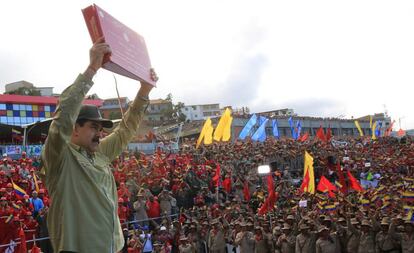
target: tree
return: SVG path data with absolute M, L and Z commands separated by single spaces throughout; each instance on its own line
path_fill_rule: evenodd
M 166 98 L 165 100 L 166 100 L 172 103 L 172 95 L 173 94 L 169 93 Z
M 174 106 L 174 113 L 176 116 L 179 122 L 182 122 L 186 120 L 186 115 L 182 113 L 182 111 L 185 106 L 185 104 L 181 102 L 179 102 L 175 105 Z
M 169 121 L 173 121 L 182 122 L 186 120 L 186 118 L 185 114 L 182 113 L 182 110 L 185 106 L 185 104 L 181 102 L 178 102 L 178 103 L 174 105 L 172 101 L 173 97 L 171 93 L 169 93 L 165 99 L 167 101 L 171 103 L 171 107 L 162 110 L 161 113 L 166 120 Z
M 41 96 L 41 95 L 40 91 L 34 88 L 21 87 L 16 90 L 15 90 L 8 92 L 3 93 L 6 94 L 23 95 L 28 96 Z

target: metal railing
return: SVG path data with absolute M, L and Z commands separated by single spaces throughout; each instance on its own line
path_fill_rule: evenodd
M 162 216 L 153 218 L 137 220 L 129 221 L 121 223 L 121 227 L 123 225 L 133 224 L 146 221 L 161 219 L 170 217 L 174 217 L 179 216 L 179 213 L 175 214 Z M 20 241 L 16 241 L 11 243 L 5 244 L 0 245 L 0 249 L 9 247 L 10 246 L 15 246 L 21 243 Z M 33 242 L 41 241 L 50 239 L 50 237 L 44 237 L 42 238 L 37 238 L 29 240 L 26 240 L 26 243 Z M 18 239 L 20 239 L 19 237 Z

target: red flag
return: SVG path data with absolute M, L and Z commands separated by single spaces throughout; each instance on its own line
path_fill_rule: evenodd
M 26 240 L 24 231 L 22 227 L 20 227 L 18 235 L 19 235 L 20 240 L 19 251 L 17 252 L 22 253 L 27 253 L 27 251 Z
M 227 177 L 223 180 L 222 184 L 223 186 L 223 187 L 227 193 L 230 193 L 231 191 L 231 178 Z
M 33 245 L 31 251 L 31 253 L 41 253 L 41 249 L 40 248 L 36 246 L 36 242 L 35 239 L 36 239 L 34 235 L 33 236 L 33 241 L 34 239 Z
M 326 141 L 326 137 L 323 129 L 321 125 L 316 134 L 316 137 L 322 141 L 326 142 L 324 141 Z
M 220 172 L 220 166 L 218 163 L 216 166 L 216 170 L 215 175 L 212 179 L 214 183 L 214 184 L 217 188 L 219 186 Z
M 319 191 L 324 192 L 328 191 L 330 197 L 334 197 L 335 196 L 333 192 L 333 191 L 337 191 L 336 187 L 329 181 L 326 177 L 322 176 L 318 184 L 317 189 Z
M 301 142 L 305 142 L 308 138 L 309 136 L 309 132 L 307 132 L 299 138 L 300 143 Z
M 384 136 L 390 136 L 392 131 L 393 126 L 395 122 L 396 121 L 392 121 L 390 126 L 387 128 L 385 133 Z
M 405 135 L 405 131 L 404 130 L 400 128 L 398 132 L 397 131 L 397 136 L 400 137 L 404 136 Z
M 332 136 L 331 128 L 330 125 L 327 131 L 326 137 L 326 141 L 331 141 L 329 140 L 333 137 Z
M 31 253 L 41 253 L 41 249 L 34 244 L 31 250 Z
M 258 213 L 260 215 L 265 215 L 268 211 L 269 202 L 268 199 L 266 199 L 262 206 L 259 208 Z
M 324 192 L 322 191 L 326 190 L 334 191 L 338 190 L 336 188 L 326 177 L 322 176 L 320 179 L 319 183 L 317 187 L 317 190 Z
M 243 193 L 245 201 L 250 201 L 250 192 L 247 180 L 244 182 Z
M 279 195 L 273 191 L 272 191 L 266 199 L 262 206 L 259 208 L 258 213 L 260 215 L 264 215 L 268 212 L 273 209 L 275 203 L 278 198 Z
M 341 188 L 340 186 L 340 191 L 345 194 L 347 193 L 347 188 L 343 172 L 341 169 L 340 163 L 338 161 L 337 165 L 337 169 L 336 172 L 338 176 L 339 182 L 342 186 Z
M 302 193 L 303 191 L 304 193 L 305 188 L 307 188 L 310 180 L 309 171 L 308 169 L 304 178 L 300 188 Z
M 269 197 L 270 204 L 269 202 L 269 207 L 273 208 L 275 201 L 275 196 L 273 180 L 272 174 L 269 174 L 267 177 L 268 190 L 269 194 L 268 199 Z
M 363 191 L 363 189 L 356 178 L 354 178 L 352 174 L 348 171 L 347 170 L 347 174 L 349 178 L 351 184 L 351 188 L 352 188 L 357 191 Z
M 273 179 L 271 174 L 270 173 L 267 177 L 267 181 L 268 191 L 269 194 L 262 206 L 259 208 L 258 213 L 259 215 L 263 215 L 265 214 L 273 208 L 275 201 L 275 195 L 273 185 Z

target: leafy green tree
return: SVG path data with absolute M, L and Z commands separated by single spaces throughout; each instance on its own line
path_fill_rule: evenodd
M 6 94 L 23 95 L 30 96 L 41 96 L 41 95 L 40 91 L 34 88 L 21 87 L 16 90 L 15 90 L 8 92 L 3 93 Z

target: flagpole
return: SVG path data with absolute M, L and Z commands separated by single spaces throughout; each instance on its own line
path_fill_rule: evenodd
M 23 151 L 26 151 L 26 147 L 27 139 L 26 135 L 27 133 L 26 129 L 27 131 L 27 126 L 23 126 L 23 144 L 22 142 L 23 146 Z

